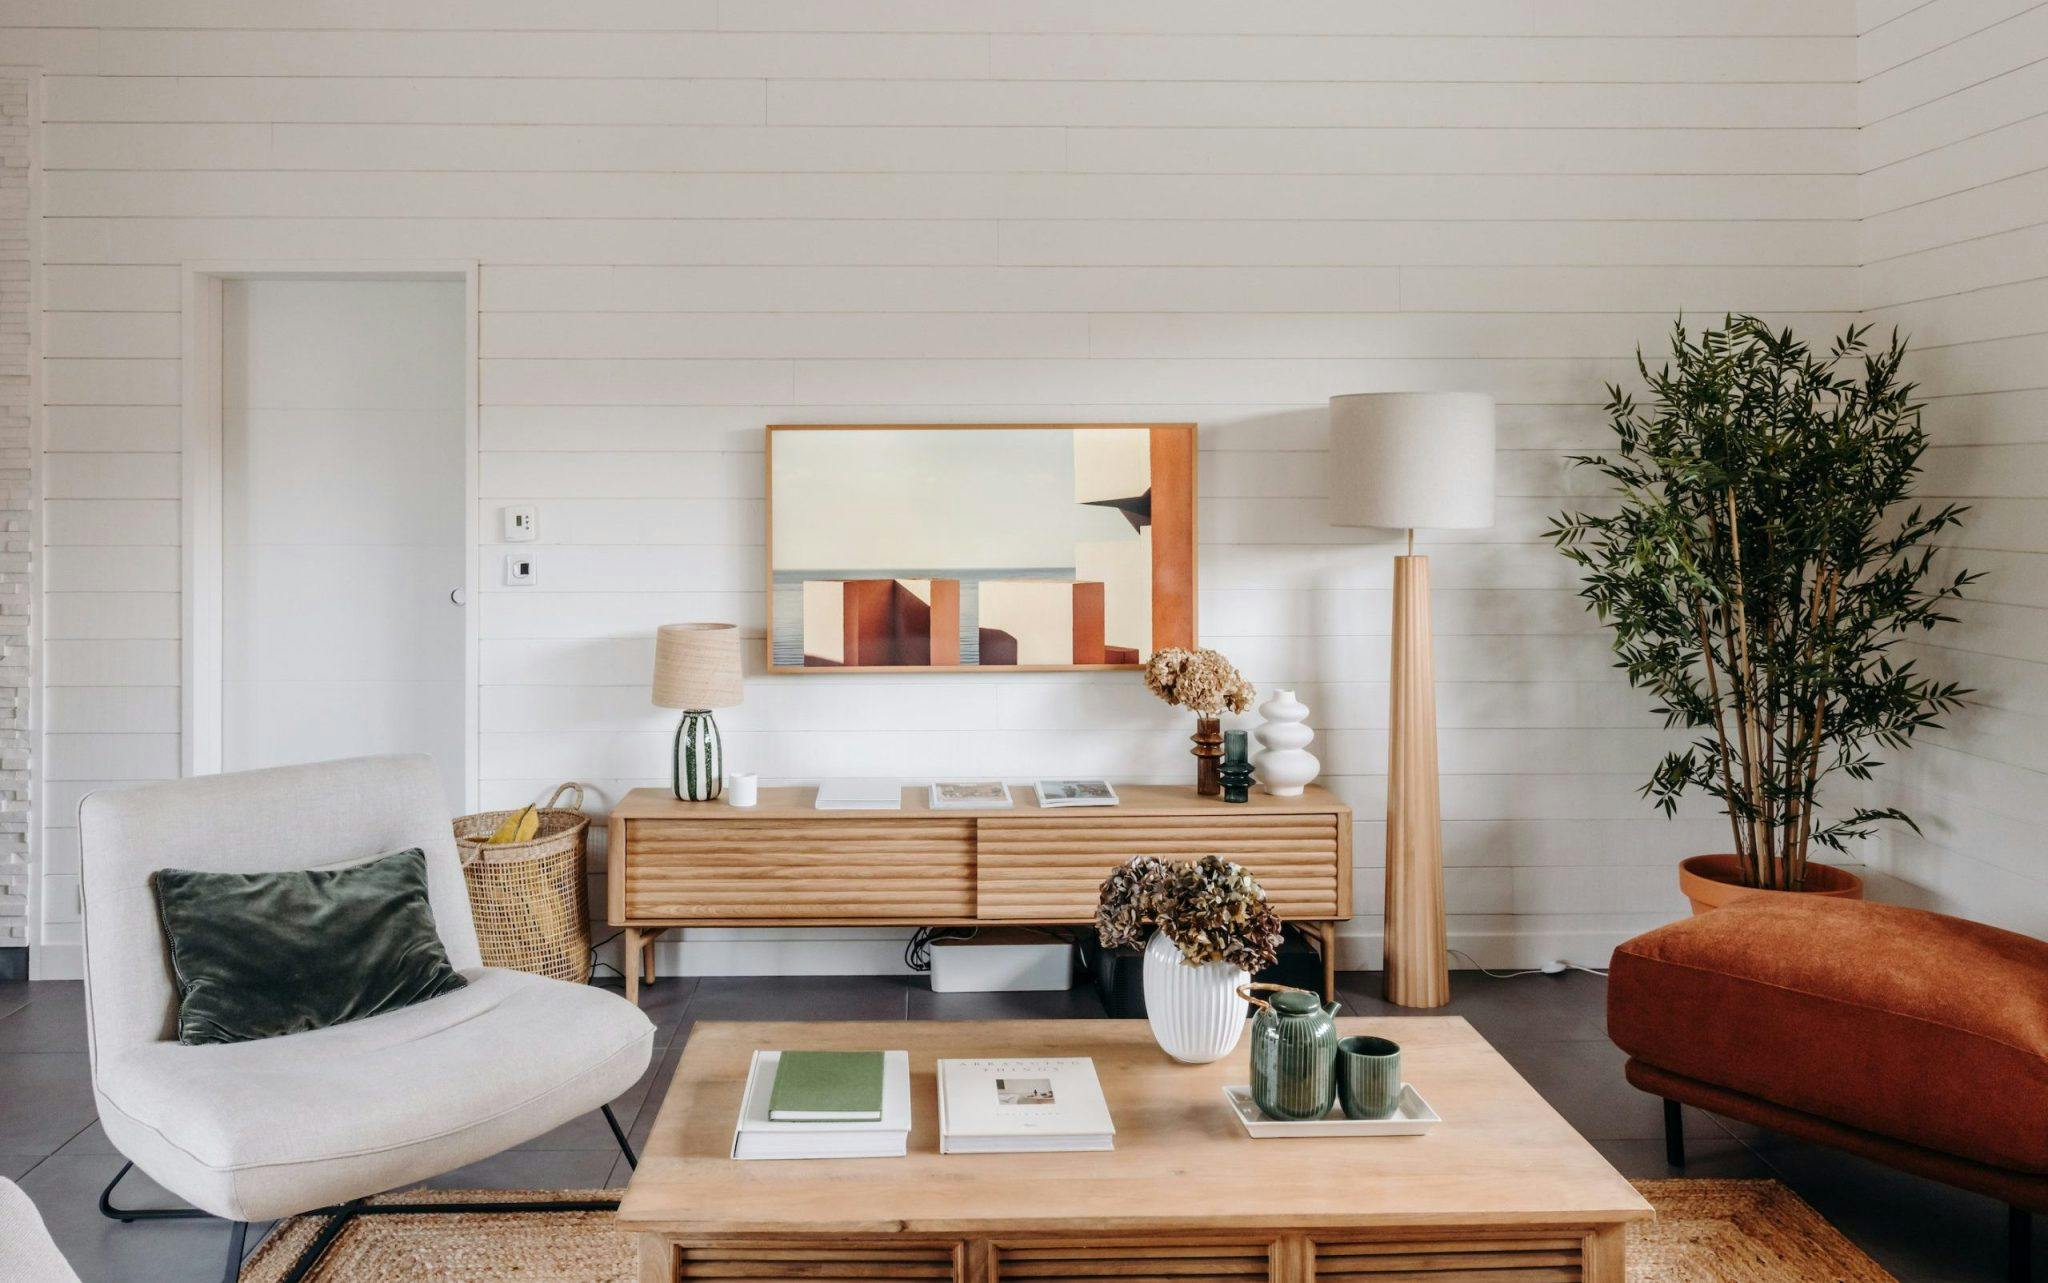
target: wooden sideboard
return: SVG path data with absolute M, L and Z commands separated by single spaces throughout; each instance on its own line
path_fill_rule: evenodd
M 1301 798 L 1281 798 L 1255 792 L 1246 804 L 1228 804 L 1181 787 L 1118 785 L 1119 806 L 1040 809 L 1029 785 L 1011 785 L 1017 805 L 1007 810 L 932 810 L 924 788 L 904 788 L 900 811 L 816 810 L 813 788 L 767 788 L 754 808 L 678 800 L 666 789 L 634 789 L 611 810 L 608 832 L 608 921 L 625 932 L 626 995 L 636 1001 L 641 979 L 653 980 L 653 945 L 668 930 L 697 926 L 1079 924 L 1093 921 L 1099 885 L 1116 865 L 1138 853 L 1186 860 L 1217 853 L 1241 863 L 1258 878 L 1282 919 L 1305 928 L 1322 955 L 1326 996 L 1334 996 L 1335 925 L 1351 915 L 1351 811 L 1327 791 L 1312 785 Z

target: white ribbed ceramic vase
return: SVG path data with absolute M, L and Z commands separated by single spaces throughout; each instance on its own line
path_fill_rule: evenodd
M 1257 709 L 1264 721 L 1251 732 L 1263 749 L 1252 757 L 1258 782 L 1270 795 L 1285 797 L 1301 796 L 1307 784 L 1315 779 L 1320 769 L 1319 760 L 1305 748 L 1314 737 L 1314 732 L 1304 724 L 1310 711 L 1289 689 L 1277 692 Z
M 1186 1064 L 1210 1063 L 1232 1053 L 1246 1025 L 1246 1001 L 1235 992 L 1251 978 L 1247 972 L 1224 961 L 1191 967 L 1183 958 L 1178 947 L 1163 932 L 1155 931 L 1144 952 L 1143 981 L 1148 1022 L 1157 1042 L 1168 1055 Z

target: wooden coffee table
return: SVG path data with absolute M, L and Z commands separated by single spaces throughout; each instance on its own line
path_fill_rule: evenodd
M 1357 1283 L 1620 1283 L 1625 1223 L 1653 1215 L 1649 1204 L 1461 1018 L 1340 1019 L 1342 1033 L 1380 1033 L 1404 1045 L 1406 1074 L 1444 1119 L 1430 1135 L 1409 1138 L 1250 1140 L 1228 1111 L 1220 1088 L 1249 1080 L 1246 1046 L 1215 1065 L 1182 1066 L 1159 1052 L 1144 1021 L 709 1023 L 694 1027 L 619 1213 L 621 1227 L 640 1236 L 642 1283 L 689 1279 L 919 1280 L 1158 1283 L 1307 1283 L 1319 1277 L 1358 1276 Z M 727 1155 L 752 1050 L 757 1048 L 908 1049 L 915 1119 L 905 1159 L 736 1162 Z M 940 1156 L 934 1060 L 969 1056 L 1092 1056 L 1117 1129 L 1114 1152 Z

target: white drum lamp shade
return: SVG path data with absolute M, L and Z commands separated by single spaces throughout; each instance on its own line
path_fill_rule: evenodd
M 1447 529 L 1484 528 L 1493 525 L 1495 422 L 1493 398 L 1487 394 L 1454 392 L 1405 392 L 1343 395 L 1330 398 L 1329 519 L 1333 526 Z

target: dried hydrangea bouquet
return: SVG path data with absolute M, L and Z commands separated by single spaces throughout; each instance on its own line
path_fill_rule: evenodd
M 1147 1018 L 1157 1042 L 1171 1056 L 1186 1063 L 1208 1063 L 1232 1052 L 1245 1022 L 1245 1001 L 1236 991 L 1255 973 L 1274 964 L 1282 937 L 1281 924 L 1256 879 L 1239 865 L 1211 854 L 1193 862 L 1138 856 L 1119 866 L 1102 885 L 1096 921 L 1099 941 L 1105 948 L 1142 947 Z
M 1155 653 L 1145 667 L 1146 688 L 1170 705 L 1188 708 L 1197 715 L 1197 729 L 1192 739 L 1198 764 L 1197 793 L 1203 796 L 1220 796 L 1222 789 L 1218 767 L 1223 753 L 1220 717 L 1223 712 L 1242 713 L 1249 708 L 1257 691 L 1221 653 L 1210 649 L 1165 648 Z

